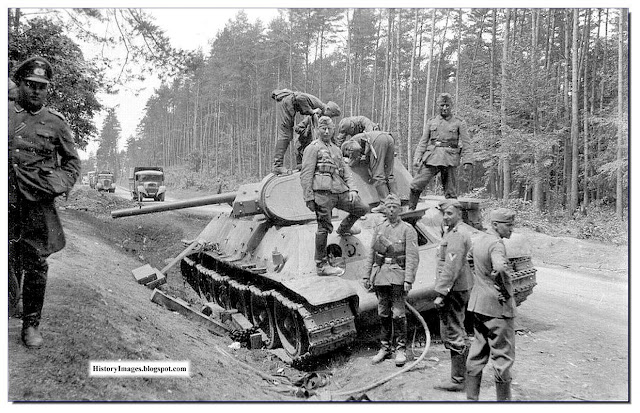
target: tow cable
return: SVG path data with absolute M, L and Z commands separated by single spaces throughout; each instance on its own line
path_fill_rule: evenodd
M 388 376 L 378 380 L 364 387 L 356 389 L 337 392 L 330 392 L 331 400 L 333 400 L 335 396 L 346 396 L 358 393 L 363 393 L 381 385 L 401 374 L 410 370 L 425 358 L 430 346 L 430 332 L 424 319 L 416 309 L 407 302 L 405 302 L 406 307 L 420 320 L 425 332 L 425 347 L 420 357 L 410 364 L 398 371 Z

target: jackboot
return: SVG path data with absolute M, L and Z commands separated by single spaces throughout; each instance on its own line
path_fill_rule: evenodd
M 417 191 L 411 190 L 410 193 L 409 201 L 408 206 L 408 210 L 412 211 L 416 209 L 421 194 L 422 193 Z
M 380 317 L 381 325 L 380 336 L 381 343 L 381 347 L 377 354 L 372 358 L 372 364 L 377 364 L 388 358 L 390 358 L 392 353 L 392 348 L 391 348 L 393 329 L 392 319 L 389 315 L 389 317 Z
M 23 323 L 21 335 L 22 340 L 28 348 L 40 348 L 43 342 L 43 337 L 39 331 L 40 313 L 33 313 L 23 317 Z
M 372 356 L 371 363 L 373 364 L 377 364 L 383 361 L 388 358 L 390 358 L 392 353 L 390 343 L 387 341 L 382 341 L 381 343 L 381 347 L 377 354 L 373 357 Z
M 511 390 L 511 380 L 506 381 L 496 381 L 496 401 L 512 401 Z
M 337 234 L 341 236 L 355 235 L 360 233 L 361 229 L 353 224 L 358 220 L 358 217 L 350 214 L 344 218 L 339 226 L 336 231 Z
M 402 317 L 400 318 L 393 318 L 393 327 L 395 339 L 396 346 L 395 347 L 396 356 L 395 357 L 395 362 L 396 366 L 401 367 L 405 364 L 407 360 L 406 353 L 406 346 L 407 324 L 406 317 Z
M 284 174 L 288 173 L 288 171 L 283 165 L 284 157 L 289 145 L 289 141 L 285 139 L 279 139 L 276 143 L 274 158 L 273 167 L 272 172 L 277 175 Z
M 454 392 L 463 391 L 465 387 L 466 357 L 467 353 L 465 350 L 462 354 L 452 350 L 450 351 L 451 357 L 451 375 L 450 379 L 434 386 L 435 389 Z
M 480 388 L 482 379 L 482 374 L 478 375 L 479 376 L 474 376 L 467 374 L 465 380 L 466 387 L 467 399 L 468 400 L 478 401 L 479 399 Z

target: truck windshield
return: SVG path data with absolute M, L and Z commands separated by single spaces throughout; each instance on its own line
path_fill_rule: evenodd
M 140 175 L 138 179 L 141 182 L 162 182 L 162 176 L 158 175 Z

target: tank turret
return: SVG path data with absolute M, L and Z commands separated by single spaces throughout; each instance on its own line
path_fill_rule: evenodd
M 343 276 L 317 276 L 314 258 L 314 248 L 316 228 L 315 214 L 306 207 L 303 199 L 299 171 L 288 175 L 269 175 L 260 182 L 240 186 L 237 191 L 190 200 L 111 212 L 114 218 L 212 204 L 229 203 L 233 209 L 215 210 L 209 223 L 197 237 L 207 248 L 184 258 L 181 263 L 182 276 L 204 300 L 243 313 L 262 333 L 266 348 L 282 347 L 296 365 L 352 342 L 356 336 L 356 318 L 359 325 L 376 320 L 377 298 L 360 284 L 365 266 L 363 265 L 373 238 L 375 227 L 385 217 L 379 213 L 367 213 L 357 224 L 362 231 L 356 235 L 340 236 L 334 232 L 329 235 L 327 249 L 332 265 L 345 269 Z M 436 256 L 436 249 L 442 234 L 442 213 L 436 208 L 443 197 L 422 198 L 416 210 L 402 214 L 403 219 L 415 227 L 419 239 L 420 261 L 417 277 L 406 300 L 419 311 L 433 309 Z M 514 280 L 522 279 L 515 298 L 527 296 L 535 284 L 535 273 L 529 256 L 519 254 L 514 264 Z M 481 200 L 459 198 L 463 206 L 464 228 L 474 237 L 482 235 Z M 360 196 L 365 203 L 373 206 L 380 202 L 377 192 L 369 180 L 366 166 L 352 168 Z M 399 197 L 405 204 L 408 200 L 411 176 L 401 162 L 395 162 L 394 173 Z M 340 210 L 333 218 L 335 228 L 345 214 Z M 511 250 L 521 253 L 523 240 L 519 240 Z

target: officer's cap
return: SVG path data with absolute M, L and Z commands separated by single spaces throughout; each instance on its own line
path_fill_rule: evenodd
M 394 194 L 390 194 L 385 198 L 384 203 L 385 206 L 389 206 L 393 205 L 400 206 L 401 204 L 401 202 L 398 196 Z
M 490 221 L 500 223 L 513 223 L 516 214 L 513 210 L 506 208 L 498 208 L 491 211 L 490 216 Z
M 450 94 L 448 93 L 442 93 L 438 96 L 437 100 L 437 104 L 440 105 L 444 103 L 451 105 L 452 105 L 452 98 Z
M 322 126 L 326 126 L 333 127 L 334 125 L 333 121 L 330 117 L 326 116 L 321 116 L 318 120 L 318 127 Z
M 15 80 L 19 82 L 22 80 L 28 80 L 47 84 L 52 80 L 53 72 L 51 64 L 45 59 L 39 56 L 35 56 L 24 61 L 16 70 L 14 76 Z
M 323 114 L 326 116 L 333 117 L 337 117 L 341 115 L 341 111 L 339 106 L 334 102 L 333 101 L 329 101 L 326 105 Z
M 462 210 L 462 204 L 456 199 L 445 199 L 439 203 L 439 209 L 444 212 L 446 209 L 452 206 L 458 209 L 458 210 Z

